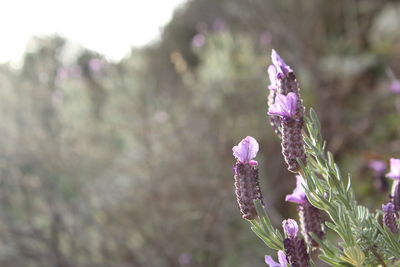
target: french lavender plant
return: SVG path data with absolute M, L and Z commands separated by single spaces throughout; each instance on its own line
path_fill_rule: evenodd
M 299 86 L 293 69 L 285 63 L 275 50 L 272 50 L 272 64 L 267 68 L 270 80 L 268 102 L 268 113 L 273 129 L 281 139 L 282 153 L 289 171 L 296 174 L 296 187 L 292 194 L 288 194 L 285 200 L 297 204 L 302 237 L 298 235 L 297 221 L 290 219 L 283 221 L 283 233 L 274 227 L 269 218 L 263 200 L 259 183 L 258 164 L 254 159 L 259 149 L 257 141 L 252 137 L 247 137 L 232 149 L 237 162 L 234 166 L 236 194 L 242 217 L 250 221 L 252 230 L 261 238 L 268 247 L 278 251 L 278 263 L 270 256 L 265 256 L 265 263 L 271 267 L 281 267 L 286 266 L 299 267 L 315 266 L 313 259 L 317 256 L 331 266 L 400 266 L 400 241 L 399 226 L 400 204 L 400 159 L 390 159 L 390 171 L 386 176 L 394 180 L 389 202 L 373 213 L 363 206 L 357 203 L 352 186 L 350 174 L 344 177 L 330 152 L 326 150 L 326 143 L 322 138 L 319 120 L 314 110 L 311 108 L 307 116 L 301 99 Z M 379 166 L 375 164 L 370 168 L 379 167 L 379 179 L 382 179 L 386 167 L 384 163 Z

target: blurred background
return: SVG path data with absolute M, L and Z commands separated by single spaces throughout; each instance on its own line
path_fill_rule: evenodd
M 250 230 L 249 223 L 241 218 L 234 195 L 232 147 L 249 134 L 260 142 L 259 164 L 262 190 L 270 215 L 278 228 L 283 218 L 297 218 L 295 204 L 283 202 L 285 195 L 292 192 L 296 180 L 285 168 L 280 151 L 279 139 L 274 135 L 267 118 L 267 67 L 270 63 L 270 51 L 274 47 L 297 74 L 306 106 L 315 108 L 322 122 L 323 133 L 343 172 L 352 172 L 358 201 L 375 211 L 388 196 L 378 178 L 380 174 L 369 167 L 370 160 L 385 160 L 400 156 L 400 84 L 396 77 L 400 77 L 400 2 L 391 0 L 311 0 L 307 1 L 221 0 L 157 1 L 116 1 L 16 1 L 2 7 L 1 24 L 2 39 L 0 76 L 0 266 L 107 266 L 126 267 L 218 266 L 225 267 L 266 266 L 262 256 L 272 253 Z

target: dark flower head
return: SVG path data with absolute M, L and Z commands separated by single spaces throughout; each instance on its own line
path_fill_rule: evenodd
M 304 204 L 307 200 L 303 185 L 304 185 L 304 178 L 300 175 L 296 175 L 296 179 L 297 179 L 296 183 L 296 187 L 293 192 L 292 194 L 286 195 L 286 196 L 285 200 L 291 202 L 299 204 Z
M 278 254 L 278 259 L 279 263 L 275 262 L 272 257 L 268 255 L 266 256 L 265 257 L 265 263 L 270 267 L 287 267 L 288 263 L 285 253 L 283 251 L 279 250 L 277 254 Z
M 386 176 L 393 179 L 400 180 L 400 159 L 391 158 L 390 161 L 390 172 L 386 174 Z
M 282 116 L 280 117 L 295 119 L 298 103 L 298 97 L 295 93 L 291 92 L 286 95 L 282 95 L 282 94 L 277 95 L 275 99 L 275 103 L 270 106 L 268 112 L 269 115 Z

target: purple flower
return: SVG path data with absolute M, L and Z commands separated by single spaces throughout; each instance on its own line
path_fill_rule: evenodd
M 398 227 L 396 221 L 396 214 L 395 207 L 393 203 L 389 202 L 388 204 L 382 206 L 383 212 L 384 210 L 383 221 L 384 225 L 385 225 L 392 231 L 390 232 L 397 233 L 398 231 Z
M 296 187 L 293 192 L 293 193 L 286 196 L 285 200 L 291 202 L 299 204 L 304 204 L 307 200 L 305 192 L 303 187 L 304 183 L 304 178 L 300 175 L 296 175 L 297 182 L 296 183 Z
M 391 158 L 390 161 L 390 172 L 385 175 L 388 177 L 394 179 L 400 180 L 400 159 Z
M 276 96 L 275 101 L 275 103 L 270 106 L 268 112 L 269 115 L 275 115 L 280 116 L 286 118 L 290 118 L 294 119 L 296 117 L 296 113 L 298 102 L 298 97 L 295 93 L 291 92 L 286 95 L 286 96 L 281 94 Z
M 273 49 L 272 50 L 271 57 L 273 65 L 276 67 L 278 75 L 286 75 L 287 73 L 292 72 L 292 70 L 284 61 L 277 52 Z
M 385 172 L 386 168 L 387 167 L 385 162 L 384 161 L 376 160 L 370 160 L 368 163 L 368 167 L 375 171 L 375 172 L 381 174 L 379 173 Z
M 389 202 L 388 204 L 384 205 L 382 205 L 382 208 L 385 213 L 390 212 L 394 212 L 394 207 L 393 203 Z
M 206 40 L 204 35 L 200 33 L 198 34 L 197 34 L 193 37 L 192 41 L 192 45 L 195 47 L 200 48 L 205 44 L 205 40 Z
M 273 66 L 275 65 L 270 65 L 268 68 L 268 73 L 271 85 L 268 87 L 270 90 L 277 90 L 277 72 L 275 67 Z
M 232 148 L 233 154 L 237 160 L 238 160 L 242 163 L 248 163 L 251 165 L 257 165 L 257 161 L 251 160 L 255 158 L 259 149 L 259 145 L 257 141 L 252 137 L 248 136 L 242 140 L 238 145 Z
M 298 225 L 296 221 L 292 219 L 287 219 L 282 222 L 282 226 L 286 235 L 291 239 L 296 238 L 298 230 Z
M 396 80 L 398 79 L 394 80 L 391 83 L 389 88 L 391 92 L 396 93 L 400 93 L 400 80 Z
M 265 256 L 265 261 L 268 266 L 269 264 L 269 267 L 287 267 L 288 262 L 287 261 L 285 253 L 283 251 L 279 250 L 277 254 L 278 254 L 278 257 L 279 263 L 275 262 L 271 256 Z

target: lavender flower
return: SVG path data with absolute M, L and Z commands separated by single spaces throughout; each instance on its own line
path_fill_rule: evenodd
M 284 246 L 287 257 L 289 264 L 293 267 L 305 267 L 309 266 L 309 257 L 304 239 L 297 238 L 298 227 L 296 221 L 291 219 L 287 219 L 282 223 L 285 234 L 288 237 L 284 241 Z
M 287 237 L 291 239 L 296 238 L 297 236 L 298 230 L 298 226 L 296 221 L 292 219 L 287 219 L 282 222 L 282 226 Z
M 206 40 L 205 36 L 201 33 L 199 33 L 195 35 L 194 36 L 192 39 L 192 46 L 198 48 L 200 48 L 204 46 Z
M 249 163 L 252 165 L 257 165 L 257 162 L 251 159 L 255 158 L 259 150 L 259 145 L 257 141 L 252 137 L 248 136 L 242 140 L 237 146 L 234 146 L 232 150 L 235 157 L 238 160 L 242 163 Z
M 293 192 L 293 193 L 286 196 L 285 200 L 291 202 L 299 204 L 303 204 L 308 201 L 303 187 L 304 183 L 304 178 L 300 175 L 296 175 L 296 187 Z
M 292 72 L 292 70 L 284 61 L 277 52 L 273 49 L 272 50 L 271 57 L 273 65 L 277 68 L 277 75 L 282 77 L 290 72 Z
M 390 203 L 381 206 L 384 212 L 383 219 L 384 226 L 385 225 L 394 233 L 398 233 L 398 229 L 396 221 L 396 212 L 393 203 L 388 202 Z
M 260 199 L 263 203 L 263 199 L 259 184 L 257 161 L 253 160 L 256 156 L 259 149 L 259 146 L 257 142 L 253 137 L 247 136 L 237 146 L 233 147 L 233 154 L 237 160 L 236 164 L 234 166 L 235 191 L 239 207 L 243 218 L 249 220 L 255 219 L 257 215 L 253 200 Z
M 283 251 L 279 250 L 277 254 L 278 255 L 278 259 L 279 263 L 275 262 L 271 256 L 265 256 L 265 260 L 266 264 L 270 267 L 287 267 L 288 264 L 285 253 Z
M 283 117 L 285 119 L 296 119 L 296 113 L 298 101 L 298 96 L 294 93 L 292 92 L 286 95 L 286 96 L 281 94 L 276 96 L 275 101 L 275 103 L 269 107 L 268 114 L 270 115 L 274 115 Z
M 388 189 L 388 183 L 385 177 L 386 168 L 387 168 L 386 164 L 384 161 L 376 160 L 370 160 L 368 163 L 368 167 L 374 171 L 375 182 L 375 186 L 380 190 L 385 193 Z
M 391 83 L 389 88 L 391 92 L 396 93 L 400 93 L 400 81 L 396 79 L 397 80 L 393 80 Z
M 272 50 L 271 58 L 274 68 L 270 67 L 269 69 L 269 73 L 271 84 L 270 88 L 273 88 L 276 93 L 271 90 L 268 103 L 269 107 L 268 113 L 270 116 L 271 123 L 278 134 L 282 136 L 282 152 L 289 171 L 296 173 L 300 170 L 300 166 L 298 163 L 298 159 L 306 165 L 306 158 L 304 150 L 304 142 L 302 134 L 304 108 L 299 93 L 299 87 L 293 71 L 283 60 L 275 50 Z M 279 121 L 275 118 L 279 116 Z
M 301 229 L 306 242 L 311 246 L 318 247 L 318 243 L 313 239 L 309 233 L 311 232 L 317 235 L 321 239 L 323 239 L 325 235 L 322 225 L 323 225 L 323 221 L 321 217 L 321 211 L 315 207 L 311 205 L 306 196 L 303 185 L 304 185 L 304 178 L 300 175 L 295 176 L 297 180 L 296 187 L 292 194 L 286 196 L 285 200 L 291 202 L 296 203 L 299 205 L 298 207 Z

